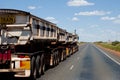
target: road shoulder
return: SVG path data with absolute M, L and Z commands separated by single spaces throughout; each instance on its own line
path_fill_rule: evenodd
M 98 47 L 110 56 L 116 60 L 120 63 L 120 52 L 106 48 L 103 47 L 99 45 L 95 45 Z

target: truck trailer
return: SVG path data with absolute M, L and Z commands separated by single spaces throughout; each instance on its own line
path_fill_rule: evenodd
M 15 77 L 31 77 L 34 79 L 41 76 L 43 74 L 44 74 L 46 66 L 47 67 L 53 67 L 57 65 L 71 55 L 78 51 L 78 40 L 79 38 L 77 34 L 75 33 L 70 33 L 63 29 L 59 27 L 55 24 L 46 20 L 33 15 L 31 13 L 24 11 L 12 9 L 0 9 L 0 73 L 9 72 L 15 72 Z

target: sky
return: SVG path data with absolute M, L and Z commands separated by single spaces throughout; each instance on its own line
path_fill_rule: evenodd
M 65 29 L 69 32 L 73 33 L 76 29 L 76 32 L 79 36 L 79 41 L 89 42 L 100 41 L 120 41 L 120 0 L 0 0 L 0 8 L 3 9 L 14 9 L 21 10 L 29 12 L 34 15 L 49 21 L 54 23 L 58 25 L 61 28 Z

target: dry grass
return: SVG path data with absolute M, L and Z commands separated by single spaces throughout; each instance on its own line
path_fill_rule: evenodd
M 98 45 L 100 48 L 106 51 L 110 52 L 110 53 L 120 57 L 120 51 L 113 50 L 102 46 L 100 45 Z

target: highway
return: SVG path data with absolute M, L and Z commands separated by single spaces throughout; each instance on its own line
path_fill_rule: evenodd
M 79 47 L 79 51 L 66 59 L 66 60 L 60 63 L 55 67 L 47 70 L 44 75 L 43 75 L 38 79 L 36 80 L 120 80 L 120 58 L 116 56 L 112 55 L 107 52 L 102 50 L 94 45 L 95 44 L 89 43 L 82 45 Z M 24 80 L 20 78 L 19 78 L 18 80 Z M 10 79 L 8 80 L 14 80 L 12 79 L 8 78 Z M 17 80 L 16 77 L 15 80 Z M 5 80 L 4 78 L 3 80 Z
M 95 47 L 96 46 L 90 43 L 80 46 L 79 51 L 70 57 L 65 60 L 65 61 L 60 63 L 59 65 L 54 68 L 50 69 L 45 72 L 45 75 L 41 76 L 42 77 L 36 80 L 120 80 L 120 57 L 118 60 L 117 58 L 119 57 L 112 56 L 108 54 L 110 53 L 107 53 Z

